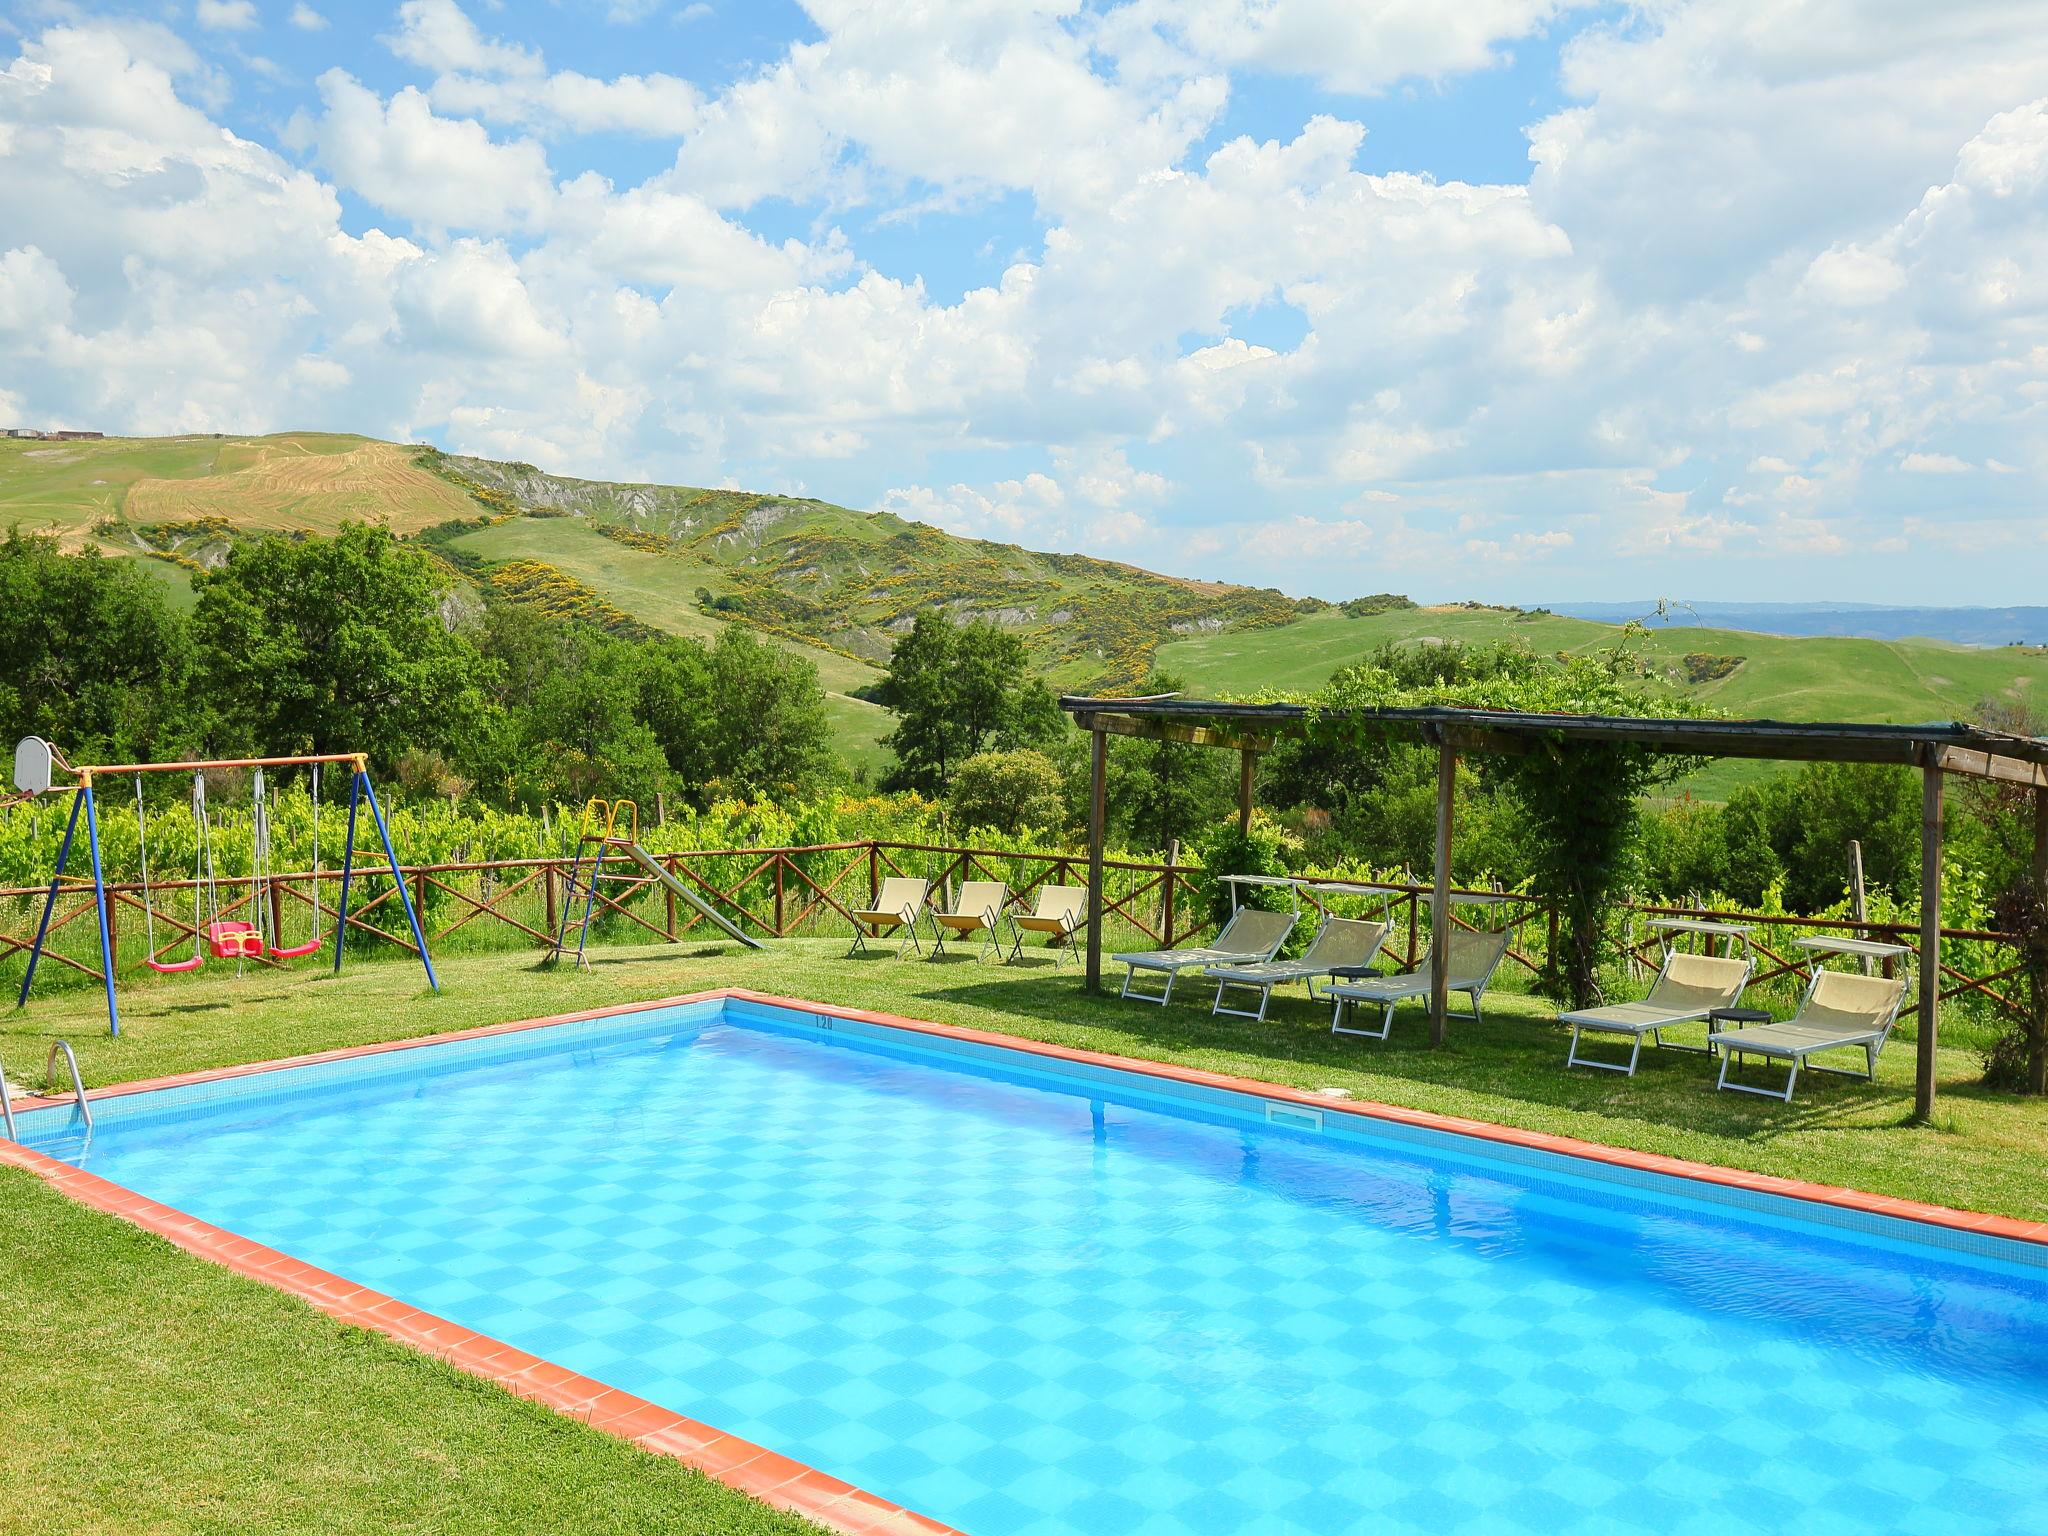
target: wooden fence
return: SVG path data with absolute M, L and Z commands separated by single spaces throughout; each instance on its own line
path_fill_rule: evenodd
M 1025 911 L 1044 885 L 1086 885 L 1086 855 L 877 841 L 776 848 L 693 850 L 655 855 L 672 876 L 741 926 L 768 939 L 849 934 L 852 911 L 870 903 L 887 875 L 928 877 L 939 902 L 964 879 L 1002 879 Z M 684 942 L 717 936 L 708 923 L 619 855 L 609 860 L 592 898 L 585 863 L 562 857 L 401 866 L 435 953 L 549 948 L 572 904 L 594 899 L 592 944 Z M 142 958 L 175 959 L 192 948 L 195 924 L 218 917 L 248 919 L 260 899 L 266 928 L 288 944 L 331 935 L 341 874 L 329 870 L 279 875 L 259 894 L 245 875 L 217 881 L 218 911 L 195 912 L 192 880 L 107 886 L 117 972 L 140 969 Z M 1187 942 L 1212 926 L 1199 870 L 1173 863 L 1106 859 L 1104 944 L 1109 950 L 1166 947 Z M 1647 905 L 1629 908 L 1616 942 L 1619 954 L 1634 968 L 1655 964 L 1656 937 L 1643 924 L 1661 916 L 1749 923 L 1762 986 L 1793 976 L 1804 959 L 1788 942 L 1801 931 L 1822 931 L 1913 944 L 1917 926 Z M 2012 937 L 1982 930 L 1945 929 L 1941 995 L 2018 1018 L 2026 1002 L 2012 983 L 2024 970 Z M 415 954 L 389 872 L 380 867 L 357 870 L 349 917 L 350 946 L 361 957 L 381 948 Z M 66 880 L 53 915 L 45 959 L 60 971 L 100 979 L 91 883 Z M 1454 911 L 1455 920 L 1516 929 L 1508 963 L 1537 974 L 1556 941 L 1557 915 L 1533 897 Z M 1426 944 L 1429 886 L 1391 885 L 1385 898 L 1339 898 L 1385 909 L 1394 928 L 1385 953 L 1405 967 L 1416 964 Z M 18 978 L 46 888 L 0 888 L 0 977 Z M 325 948 L 316 959 L 255 962 L 269 967 L 328 963 Z

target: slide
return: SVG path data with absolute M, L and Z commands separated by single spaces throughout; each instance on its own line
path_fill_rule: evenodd
M 611 845 L 626 854 L 677 898 L 732 938 L 754 949 L 766 949 L 765 943 L 749 934 L 713 908 L 677 879 L 650 854 L 636 843 L 616 839 Z

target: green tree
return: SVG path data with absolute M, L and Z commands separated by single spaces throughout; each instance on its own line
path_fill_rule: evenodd
M 474 644 L 444 621 L 443 604 L 451 585 L 446 569 L 425 552 L 402 544 L 383 528 L 349 523 L 334 539 L 269 537 L 235 549 L 220 569 L 199 579 L 191 629 L 202 688 L 213 710 L 217 748 L 275 753 L 364 751 L 378 767 L 388 770 L 409 747 L 446 748 L 459 758 L 483 720 L 486 667 Z
M 951 811 L 960 829 L 987 829 L 1012 837 L 1026 830 L 1055 828 L 1065 819 L 1060 770 L 1045 753 L 1029 748 L 979 753 L 959 765 L 948 800 Z
M 64 555 L 54 540 L 11 530 L 0 548 L 0 735 L 8 744 L 28 734 L 50 738 L 76 760 L 133 760 L 181 752 L 198 740 L 201 696 L 187 685 L 191 652 L 187 626 L 136 560 L 106 558 L 91 548 L 79 555 Z
M 718 783 L 729 793 L 751 797 L 803 798 L 827 789 L 840 775 L 841 767 L 831 744 L 831 727 L 816 665 L 733 624 L 724 628 L 710 654 L 709 681 L 715 716 L 710 762 Z
M 960 626 L 941 611 L 927 610 L 916 615 L 911 631 L 896 646 L 875 698 L 899 717 L 887 742 L 897 758 L 883 785 L 943 798 L 960 763 L 990 747 L 1013 748 L 1041 744 L 1062 728 L 1057 707 L 1043 684 L 1030 674 L 1027 650 L 1017 636 L 986 620 Z

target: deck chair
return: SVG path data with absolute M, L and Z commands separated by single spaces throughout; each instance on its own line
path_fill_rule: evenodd
M 1298 917 L 1295 912 L 1275 912 L 1245 905 L 1237 909 L 1216 937 L 1215 945 L 1112 955 L 1112 961 L 1128 966 L 1121 996 L 1166 1005 L 1180 972 L 1215 965 L 1263 964 L 1273 959 L 1291 932 Z M 1160 994 L 1131 990 L 1139 971 L 1163 973 L 1167 980 Z
M 1573 1026 L 1567 1065 L 1619 1071 L 1634 1075 L 1645 1035 L 1654 1046 L 1664 1046 L 1660 1031 L 1682 1024 L 1706 1019 L 1713 1010 L 1736 1007 L 1755 967 L 1753 956 L 1720 957 L 1673 951 L 1667 952 L 1655 981 L 1642 1001 L 1619 1003 L 1559 1014 L 1559 1022 Z M 1631 1036 L 1631 1053 L 1626 1063 L 1581 1056 L 1580 1048 L 1582 1032 Z M 1701 1047 L 1680 1047 L 1698 1052 Z
M 1218 983 L 1212 1013 L 1263 1020 L 1275 987 L 1298 981 L 1306 984 L 1311 1000 L 1318 997 L 1315 983 L 1320 977 L 1336 981 L 1367 977 L 1389 930 L 1388 922 L 1326 917 L 1307 950 L 1296 960 L 1273 960 L 1258 964 L 1210 966 L 1204 976 Z M 1232 989 L 1257 992 L 1257 1010 L 1224 1007 L 1225 993 Z
M 1006 963 L 1021 959 L 1025 933 L 1045 934 L 1056 967 L 1075 950 L 1074 936 L 1086 920 L 1088 893 L 1085 887 L 1047 885 L 1039 889 L 1032 913 L 1012 913 L 1009 918 L 1011 936 L 1007 951 L 999 938 L 996 949 Z
M 867 937 L 880 939 L 893 934 L 899 934 L 898 958 L 911 947 L 923 952 L 916 925 L 929 896 L 930 882 L 924 878 L 888 877 L 883 880 L 873 908 L 850 913 L 854 923 L 854 938 L 846 957 L 868 953 Z
M 1790 1102 L 1801 1067 L 1824 1072 L 1841 1070 L 1812 1066 L 1807 1058 L 1820 1052 L 1861 1047 L 1866 1055 L 1865 1079 L 1874 1080 L 1877 1059 L 1894 1026 L 1911 981 L 1909 975 L 1890 978 L 1816 968 L 1796 1014 L 1790 1020 L 1717 1032 L 1709 1036 L 1709 1044 L 1720 1048 L 1723 1058 L 1717 1088 L 1746 1092 Z M 1753 1054 L 1790 1063 L 1782 1091 L 1731 1081 L 1728 1074 L 1740 1057 Z
M 1431 952 L 1426 949 L 1415 969 L 1395 975 L 1330 985 L 1324 995 L 1334 1001 L 1332 1032 L 1382 1040 L 1388 1038 L 1397 1002 L 1431 995 Z M 1453 927 L 1449 942 L 1449 992 L 1466 992 L 1472 1003 L 1471 1013 L 1450 1015 L 1477 1021 L 1480 1016 L 1481 1000 L 1508 948 L 1511 933 Z M 1376 1031 L 1345 1024 L 1348 1009 L 1360 1002 L 1383 1006 L 1382 1028 Z
M 932 917 L 935 934 L 934 948 L 926 958 L 937 959 L 945 954 L 945 941 L 948 936 L 964 941 L 980 935 L 983 941 L 978 958 L 985 958 L 991 947 L 999 945 L 999 920 L 1009 904 L 1010 894 L 1007 885 L 998 881 L 962 882 L 953 912 L 933 912 Z

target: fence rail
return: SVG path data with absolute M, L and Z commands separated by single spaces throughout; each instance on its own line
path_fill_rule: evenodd
M 655 855 L 661 866 L 736 923 L 769 939 L 847 932 L 855 909 L 871 904 L 888 874 L 929 878 L 938 902 L 963 879 L 1002 879 L 1020 910 L 1029 910 L 1040 886 L 1086 884 L 1087 855 L 875 840 L 785 847 L 690 850 Z M 401 865 L 432 948 L 462 952 L 551 947 L 569 898 L 587 899 L 589 887 L 568 856 Z M 221 877 L 209 890 L 191 879 L 107 884 L 116 972 L 187 949 L 206 921 L 261 913 L 270 934 L 331 940 L 340 871 L 279 873 L 260 891 L 249 876 Z M 1212 925 L 1200 870 L 1173 862 L 1105 860 L 1104 942 L 1107 948 L 1172 947 Z M 1653 963 L 1656 939 L 1638 926 L 1659 916 L 1754 924 L 1759 985 L 1790 976 L 1802 962 L 1775 932 L 1816 930 L 1917 943 L 1916 924 L 1756 914 L 1660 904 L 1631 905 L 1614 951 L 1633 968 Z M 701 916 L 614 854 L 596 888 L 592 943 L 683 942 L 712 931 Z M 1977 929 L 1943 929 L 1942 1001 L 1965 998 L 2008 1016 L 2023 1016 L 2024 1003 L 2007 984 L 2025 972 L 2014 937 Z M 101 979 L 90 881 L 67 878 L 61 886 L 44 954 L 68 972 Z M 415 955 L 388 870 L 358 869 L 348 922 L 349 936 Z M 1520 970 L 1538 974 L 1557 943 L 1557 913 L 1533 896 L 1478 910 L 1481 924 L 1515 928 L 1508 961 Z M 1425 947 L 1429 886 L 1396 883 L 1383 898 L 1392 932 L 1386 953 L 1406 968 L 1417 964 Z M 47 887 L 0 888 L 0 974 L 16 972 L 15 959 L 29 949 Z

